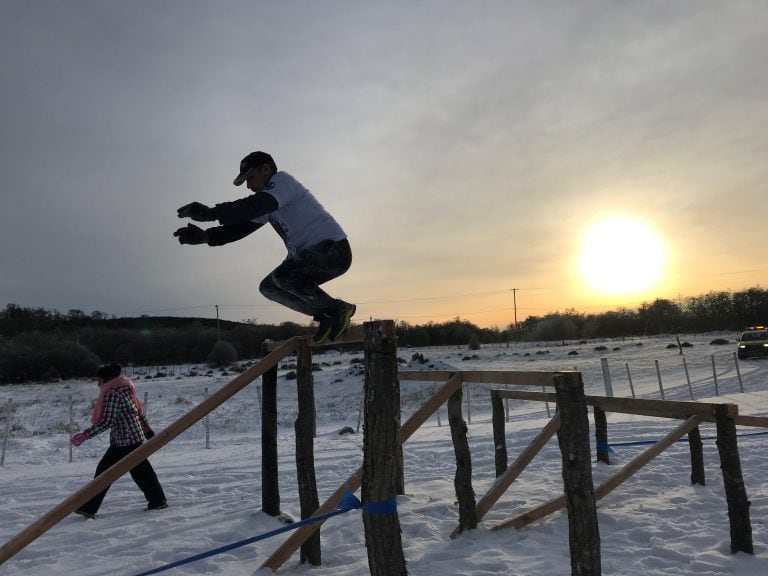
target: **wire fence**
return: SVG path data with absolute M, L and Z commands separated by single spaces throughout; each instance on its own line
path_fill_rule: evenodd
M 627 362 L 617 358 L 601 358 L 598 365 L 594 358 L 580 367 L 588 394 L 678 400 L 693 400 L 764 389 L 768 383 L 743 378 L 736 353 L 718 353 L 707 355 L 664 357 L 655 360 L 637 359 Z M 50 385 L 29 386 L 16 400 L 10 395 L 0 408 L 0 467 L 6 464 L 7 454 L 18 450 L 16 461 L 24 461 L 25 441 L 45 439 L 59 461 L 63 450 L 69 462 L 75 458 L 68 440 L 72 434 L 89 425 L 96 394 L 94 383 L 70 384 L 70 390 L 51 392 Z M 155 430 L 161 430 L 204 400 L 209 393 L 232 379 L 233 375 L 205 370 L 200 366 L 126 368 L 125 373 L 135 382 L 150 422 Z M 245 388 L 230 402 L 224 404 L 182 434 L 177 441 L 209 449 L 214 441 L 259 434 L 261 425 L 261 386 L 257 384 Z M 363 372 L 359 366 L 347 370 L 345 377 L 321 386 L 344 386 L 343 390 L 335 394 L 316 394 L 316 412 L 319 423 L 346 423 L 360 433 L 363 407 Z M 499 385 L 472 384 L 465 386 L 463 406 L 468 425 L 491 422 L 490 390 Z M 403 421 L 436 392 L 442 383 L 403 381 L 401 385 L 401 406 Z M 280 371 L 281 384 L 278 399 L 278 425 L 292 428 L 297 416 L 296 386 L 285 386 L 291 366 L 283 365 Z M 551 416 L 554 408 L 545 403 L 505 400 L 507 420 L 512 421 Z M 76 450 L 77 459 L 100 457 L 110 435 L 106 433 Z M 440 427 L 448 422 L 443 405 L 426 425 Z M 472 356 L 463 356 L 471 365 Z

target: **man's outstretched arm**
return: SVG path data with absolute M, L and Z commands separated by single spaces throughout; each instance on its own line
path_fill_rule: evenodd
M 177 211 L 179 218 L 190 218 L 195 221 L 201 222 L 218 221 L 223 225 L 244 223 L 268 214 L 278 209 L 278 202 L 272 195 L 266 192 L 260 192 L 244 198 L 229 202 L 220 203 L 212 208 L 199 202 L 193 202 L 180 207 Z
M 251 222 L 241 222 L 243 223 L 220 226 L 209 228 L 205 230 L 193 224 L 189 224 L 185 227 L 177 229 L 174 233 L 180 244 L 188 244 L 192 245 L 207 244 L 210 246 L 218 246 L 233 242 L 241 239 L 260 228 L 263 224 L 258 224 Z
M 265 215 L 272 213 L 278 209 L 278 203 L 274 196 L 266 192 L 259 192 L 244 198 L 229 202 L 220 203 L 211 209 L 214 219 L 218 220 L 222 225 L 247 222 Z

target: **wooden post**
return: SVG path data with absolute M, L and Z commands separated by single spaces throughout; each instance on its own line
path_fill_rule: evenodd
M 594 414 L 595 430 L 596 446 L 597 462 L 602 462 L 606 464 L 610 464 L 608 445 L 607 419 L 605 411 L 600 406 L 594 406 Z
M 719 396 L 719 388 L 716 370 L 715 356 L 713 353 L 711 356 L 711 361 L 713 374 L 715 393 L 716 396 Z
M 262 377 L 262 412 L 261 416 L 262 454 L 262 509 L 265 513 L 275 517 L 280 515 L 279 473 L 278 468 L 277 427 L 277 365 L 274 365 L 265 372 Z
M 569 524 L 569 539 L 572 576 L 599 576 L 601 572 L 600 537 L 596 509 L 596 501 L 592 479 L 589 434 L 589 426 L 583 384 L 579 372 L 569 374 L 555 374 L 554 379 L 558 410 L 561 420 L 561 426 L 557 433 L 562 459 L 562 472 Z
M 397 495 L 405 495 L 404 478 L 405 474 L 404 467 L 404 456 L 402 443 L 398 440 L 396 447 L 396 459 L 397 469 L 395 490 Z M 393 355 L 395 358 L 395 364 L 393 384 L 394 388 L 393 391 L 396 401 L 396 411 L 395 415 L 398 434 L 402 423 L 401 416 L 401 394 L 399 378 L 398 376 L 399 366 L 397 362 L 397 350 L 395 341 Z
M 448 399 L 448 417 L 457 465 L 454 482 L 459 508 L 459 534 L 467 529 L 473 529 L 477 527 L 476 502 L 471 480 L 472 470 L 471 456 L 467 439 L 467 426 L 462 417 L 461 409 L 462 399 L 462 386 Z
M 685 357 L 683 359 L 683 364 L 689 391 L 689 395 L 692 402 L 695 400 L 692 389 L 689 371 Z
M 74 413 L 73 398 L 71 394 L 68 395 L 69 415 L 68 430 L 70 434 L 76 430 L 74 422 Z M 68 443 L 69 452 L 68 456 L 69 462 L 72 463 L 73 459 L 73 447 L 70 441 Z
M 688 433 L 688 439 L 691 458 L 691 483 L 705 486 L 705 475 L 703 453 L 703 446 L 698 425 Z
M 739 408 L 735 405 L 715 405 L 715 411 L 717 435 L 717 445 L 720 458 L 728 509 L 728 515 L 730 523 L 731 553 L 744 552 L 753 554 L 752 530 L 749 511 L 750 503 L 748 499 L 742 473 L 738 448 L 735 419 Z
M 658 360 L 654 360 L 660 392 L 662 401 L 663 400 L 665 400 L 665 395 L 663 387 L 662 379 Z
M 398 468 L 397 463 L 399 398 L 396 389 L 398 365 L 396 356 L 394 322 L 390 321 L 364 322 L 365 381 L 364 456 L 362 482 L 362 501 L 364 506 L 373 504 L 393 502 L 396 498 Z M 392 512 L 371 512 L 363 508 L 363 517 L 366 545 L 371 576 L 403 576 L 408 575 L 402 546 L 400 522 L 396 509 Z
M 492 417 L 495 463 L 495 471 L 497 479 L 506 471 L 508 458 L 507 447 L 505 433 L 505 418 L 503 402 L 499 395 L 497 390 L 491 390 Z
M 297 348 L 297 380 L 298 414 L 295 423 L 295 430 L 297 477 L 300 503 L 301 519 L 308 519 L 319 506 L 319 502 L 314 461 L 314 443 L 316 418 L 313 381 L 311 348 L 306 338 L 301 338 Z M 300 562 L 317 566 L 321 565 L 321 550 L 320 531 L 318 530 L 301 545 Z
M 636 396 L 633 384 L 629 366 L 628 363 L 625 363 L 625 367 L 631 392 L 632 398 L 636 398 Z
M 205 440 L 205 448 L 210 450 L 210 434 L 209 419 L 209 415 L 204 416 Z M 208 389 L 206 386 L 204 389 L 204 397 L 207 401 L 208 395 Z
M 744 393 L 743 383 L 736 352 L 733 352 L 733 357 L 735 368 L 736 370 L 739 383 L 740 391 L 742 393 Z
M 601 358 L 601 364 L 604 381 L 605 395 L 608 397 L 613 397 L 613 393 L 611 376 L 607 358 Z
M 12 404 L 12 400 L 9 396 L 6 406 L 6 418 L 5 427 L 2 445 L 2 448 L 0 452 L 0 467 L 4 465 L 7 443 L 10 436 L 12 413 L 13 413 Z

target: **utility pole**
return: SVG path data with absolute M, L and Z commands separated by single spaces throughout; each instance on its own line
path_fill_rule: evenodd
M 517 345 L 518 335 L 517 313 L 516 304 L 516 296 L 517 288 L 512 288 L 513 295 L 514 315 L 514 337 L 515 345 Z

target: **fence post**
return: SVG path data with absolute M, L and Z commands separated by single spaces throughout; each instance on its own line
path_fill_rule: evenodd
M 6 418 L 5 429 L 3 438 L 2 449 L 0 452 L 0 466 L 1 468 L 4 464 L 7 443 L 10 435 L 12 414 L 12 398 L 9 397 L 6 406 Z
M 601 358 L 601 363 L 605 389 L 605 393 L 607 397 L 612 397 L 614 396 L 613 392 L 610 372 L 607 358 Z
M 717 375 L 716 371 L 715 356 L 713 353 L 711 356 L 711 360 L 714 380 L 715 392 L 716 397 L 719 397 L 719 389 Z
M 68 396 L 68 407 L 69 419 L 67 429 L 71 439 L 71 434 L 74 429 L 73 399 L 71 393 Z M 73 447 L 71 443 L 72 442 L 68 442 L 68 462 L 72 464 L 73 458 Z
M 494 447 L 496 478 L 500 476 L 507 470 L 508 459 L 505 432 L 505 418 L 502 400 L 499 396 L 498 390 L 491 390 L 492 420 Z
M 692 471 L 691 474 L 691 483 L 705 486 L 705 475 L 703 455 L 703 447 L 699 427 L 697 426 L 688 433 L 688 439 L 691 458 Z
M 629 366 L 628 363 L 625 363 L 625 367 L 631 392 L 632 398 L 636 398 L 635 392 L 633 384 Z
M 357 421 L 356 432 L 360 433 L 360 428 L 362 415 L 364 407 L 364 387 L 361 392 L 359 405 L 358 408 L 358 416 Z
M 743 479 L 738 448 L 735 418 L 739 408 L 735 405 L 722 404 L 714 407 L 716 420 L 717 436 L 716 442 L 720 458 L 730 523 L 731 553 L 743 552 L 754 554 L 749 509 L 750 503 L 748 499 Z
M 458 534 L 468 529 L 473 529 L 477 527 L 477 519 L 476 502 L 471 480 L 472 472 L 471 455 L 467 439 L 467 426 L 462 417 L 461 409 L 463 388 L 462 384 L 448 400 L 448 417 L 456 460 L 456 471 L 454 479 L 456 494 L 459 505 L 459 521 Z
M 301 516 L 302 520 L 310 517 L 319 506 L 319 501 L 314 460 L 314 438 L 316 434 L 316 419 L 311 350 L 307 338 L 301 338 L 297 348 L 297 390 L 298 412 L 294 427 L 295 435 L 297 477 Z M 320 531 L 318 530 L 302 544 L 300 552 L 300 562 L 317 566 L 321 565 L 321 548 Z
M 262 376 L 262 423 L 261 427 L 262 435 L 262 509 L 265 513 L 275 517 L 280 515 L 280 505 L 277 436 L 277 366 L 275 365 L 264 372 Z
M 365 382 L 365 406 L 362 481 L 362 505 L 379 504 L 383 505 L 396 501 L 396 490 L 398 482 L 398 468 L 397 464 L 399 416 L 400 412 L 397 378 L 398 367 L 395 343 L 394 322 L 390 321 L 364 322 Z M 362 513 L 369 566 L 371 576 L 396 576 L 408 574 L 402 546 L 401 526 L 395 505 L 393 510 L 375 513 L 364 508 Z
M 210 442 L 209 419 L 209 415 L 204 416 L 205 440 L 205 448 L 210 450 Z M 204 399 L 207 400 L 209 395 L 207 386 L 204 389 Z
M 472 423 L 471 412 L 471 388 L 466 388 L 466 395 L 467 417 L 467 423 L 470 424 Z M 465 388 L 464 386 L 461 387 Z
M 738 361 L 736 352 L 733 352 L 733 357 L 736 370 L 737 374 L 741 393 L 744 393 L 744 390 Z
M 689 390 L 690 399 L 693 401 L 695 400 L 694 398 L 689 372 L 687 364 L 685 357 L 683 357 L 683 363 L 686 377 L 687 383 Z
M 662 381 L 659 364 L 659 360 L 655 360 L 654 359 L 657 376 L 660 391 L 662 400 L 665 400 L 665 396 Z
M 584 393 L 584 388 L 580 373 L 570 374 L 555 374 L 554 379 L 558 413 L 561 419 L 561 425 L 557 433 L 561 456 L 565 497 L 567 505 L 569 528 L 569 540 L 572 576 L 601 576 L 600 538 L 591 466 L 588 413 Z
M 606 464 L 610 464 L 608 441 L 607 420 L 605 411 L 600 406 L 594 406 L 594 412 L 595 432 L 596 444 L 597 462 L 602 462 Z

